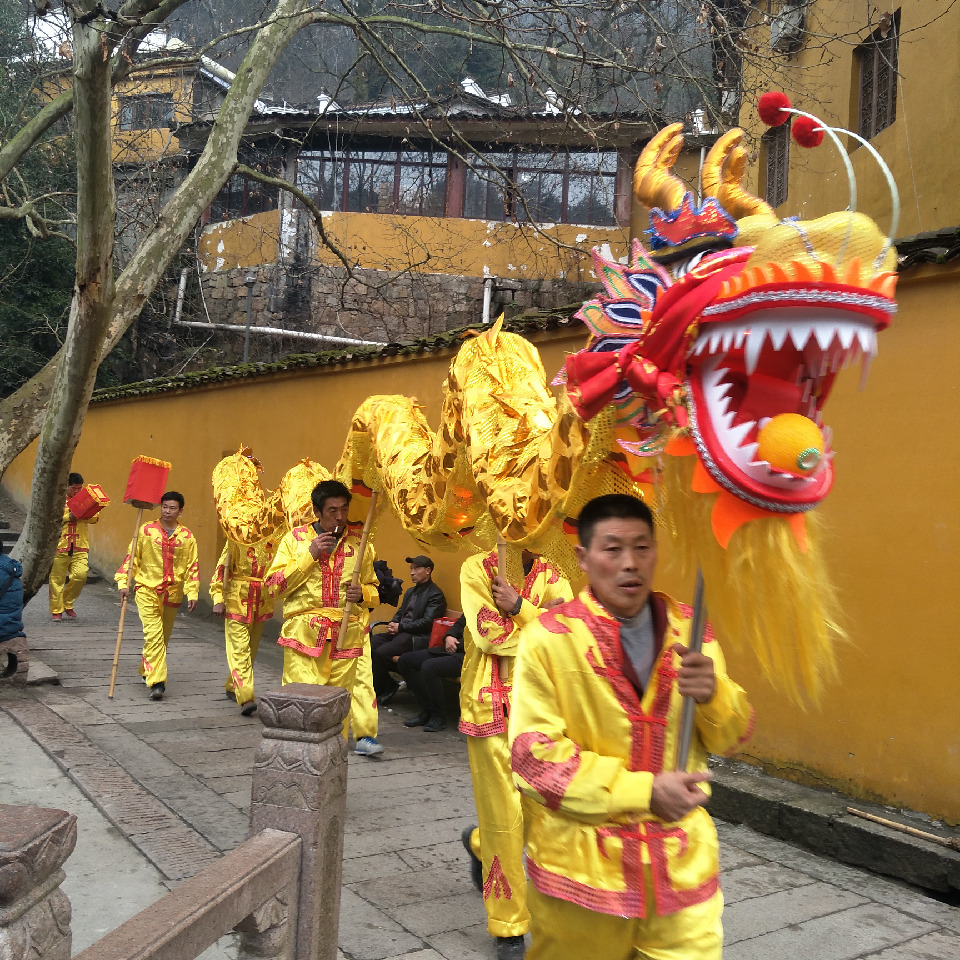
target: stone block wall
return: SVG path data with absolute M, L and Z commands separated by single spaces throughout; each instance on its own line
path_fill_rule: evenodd
M 251 324 L 382 342 L 402 342 L 482 322 L 483 277 L 356 269 L 349 278 L 343 268 L 313 265 L 296 271 L 277 264 L 264 266 L 205 274 L 201 281 L 205 312 L 199 301 L 190 319 L 235 324 L 242 330 L 246 322 L 247 300 L 246 276 L 255 276 L 251 294 Z M 510 281 L 511 290 L 495 288 L 490 314 L 495 319 L 503 310 L 510 316 L 530 308 L 547 309 L 587 299 L 599 286 L 552 279 Z M 251 340 L 251 358 L 268 359 L 264 341 L 281 339 L 254 335 Z M 300 340 L 302 353 L 331 347 L 318 342 Z M 291 353 L 289 339 L 281 353 Z

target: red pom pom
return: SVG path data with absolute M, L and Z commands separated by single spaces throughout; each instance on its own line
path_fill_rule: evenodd
M 800 146 L 808 149 L 820 146 L 824 139 L 825 133 L 822 122 L 803 116 L 799 116 L 794 121 L 792 129 L 792 135 L 795 142 Z
M 761 96 L 758 102 L 758 113 L 763 123 L 772 127 L 780 126 L 788 120 L 790 115 L 783 110 L 791 106 L 790 99 L 781 91 L 768 91 Z

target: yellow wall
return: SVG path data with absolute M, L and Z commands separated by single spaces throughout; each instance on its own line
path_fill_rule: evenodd
M 125 97 L 144 97 L 153 94 L 173 93 L 173 108 L 174 118 L 177 123 L 188 123 L 192 120 L 193 102 L 193 80 L 180 69 L 175 67 L 161 72 L 135 76 L 117 85 L 113 102 L 113 162 L 141 164 L 176 154 L 180 148 L 179 142 L 167 127 L 142 130 L 120 130 L 120 106 Z
M 421 273 L 490 276 L 519 280 L 564 277 L 572 281 L 592 280 L 589 250 L 594 246 L 609 243 L 617 257 L 627 252 L 627 229 L 568 225 L 549 226 L 465 219 L 334 212 L 323 215 L 325 231 L 353 264 L 365 268 L 393 271 L 408 269 Z M 198 243 L 198 257 L 205 271 L 237 268 L 276 262 L 279 236 L 279 210 L 206 226 Z M 317 262 L 337 266 L 341 261 L 325 246 L 316 247 L 316 229 L 312 226 Z
M 903 0 L 898 5 L 874 8 L 873 25 L 876 29 L 879 10 L 900 9 L 899 73 L 895 122 L 875 136 L 871 142 L 890 166 L 902 196 L 902 215 L 897 237 L 960 223 L 960 194 L 956 182 L 957 163 L 953 132 L 960 126 L 960 100 L 943 92 L 955 90 L 960 82 L 960 7 L 931 0 Z M 808 5 L 808 40 L 796 55 L 783 59 L 771 77 L 747 77 L 744 88 L 755 92 L 744 103 L 740 125 L 757 136 L 766 130 L 756 116 L 756 98 L 765 89 L 781 89 L 789 96 L 794 107 L 816 114 L 832 125 L 857 131 L 858 85 L 859 76 L 854 47 L 867 36 L 867 5 L 819 1 Z M 827 141 L 817 149 L 804 150 L 791 141 L 788 198 L 777 213 L 810 219 L 848 206 L 847 178 L 835 148 Z M 890 193 L 874 159 L 852 139 L 848 145 L 857 181 L 858 195 L 857 209 L 871 216 L 885 231 L 890 229 Z M 756 194 L 764 152 L 758 150 L 748 168 L 747 183 Z M 759 26 L 756 35 L 762 49 L 767 49 L 769 26 Z M 833 35 L 843 38 L 830 41 L 821 39 Z
M 843 374 L 826 412 L 835 432 L 837 482 L 822 511 L 828 526 L 827 557 L 841 593 L 851 644 L 840 652 L 842 683 L 829 692 L 821 709 L 803 712 L 783 702 L 757 674 L 752 658 L 726 643 L 732 673 L 749 689 L 758 711 L 758 726 L 746 755 L 784 774 L 960 822 L 960 612 L 960 519 L 958 505 L 960 390 L 945 359 L 960 355 L 960 324 L 953 298 L 960 270 L 940 267 L 911 272 L 902 282 L 900 314 L 880 339 L 880 352 L 863 395 L 858 393 L 859 370 Z M 202 578 L 211 574 L 220 538 L 210 487 L 210 471 L 221 456 L 249 443 L 265 464 L 264 484 L 272 488 L 299 457 L 310 456 L 332 468 L 340 453 L 346 427 L 356 407 L 372 392 L 417 395 L 435 429 L 449 353 L 416 358 L 383 360 L 202 388 L 193 391 L 91 406 L 73 466 L 119 501 L 132 457 L 142 453 L 173 461 L 170 485 L 186 494 L 185 522 L 198 535 Z M 93 533 L 93 564 L 103 570 L 117 566 L 132 531 L 135 511 L 115 501 Z M 409 584 L 403 558 L 421 551 L 390 518 L 382 524 L 377 550 Z M 564 354 L 582 344 L 581 334 L 544 334 L 538 340 L 549 377 L 561 366 Z M 10 492 L 24 502 L 30 487 L 32 448 L 3 477 Z M 455 607 L 458 556 L 438 554 L 437 579 Z M 689 602 L 693 587 L 670 574 L 665 556 L 658 583 Z

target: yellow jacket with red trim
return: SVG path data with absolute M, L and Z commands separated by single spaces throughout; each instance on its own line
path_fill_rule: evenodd
M 513 673 L 521 627 L 536 618 L 550 602 L 572 598 L 571 586 L 552 566 L 541 558 L 536 558 L 519 591 L 523 601 L 516 617 L 506 617 L 500 614 L 492 598 L 492 582 L 497 573 L 497 555 L 495 551 L 485 556 L 477 555 L 466 560 L 461 569 L 461 601 L 466 621 L 464 636 L 465 655 L 461 675 L 460 700 L 461 710 L 460 731 L 470 736 L 482 737 L 505 733 L 510 706 Z
M 99 513 L 86 520 L 78 520 L 74 518 L 69 509 L 65 506 L 62 521 L 62 529 L 56 552 L 60 555 L 67 554 L 88 553 L 90 545 L 88 526 L 97 523 L 99 519 Z
M 226 618 L 242 623 L 250 624 L 268 620 L 273 616 L 274 600 L 263 591 L 263 580 L 272 562 L 276 546 L 272 538 L 249 545 L 227 542 L 222 551 L 209 586 L 209 592 L 213 604 L 224 603 Z M 223 585 L 226 576 L 226 591 Z M 229 550 L 229 571 L 227 569 Z
M 159 520 L 146 523 L 141 527 L 133 560 L 132 577 L 137 589 L 148 589 L 164 595 L 166 605 L 179 606 L 183 599 L 196 601 L 199 596 L 199 578 L 198 555 L 196 539 L 189 529 L 179 524 L 172 533 L 167 534 Z M 127 567 L 130 557 L 131 543 L 127 555 L 114 576 L 119 589 L 127 588 Z
M 687 643 L 691 611 L 663 594 L 652 594 L 655 626 L 659 620 L 663 634 L 661 650 L 642 697 L 624 673 L 618 622 L 585 590 L 574 600 L 546 612 L 522 631 L 509 733 L 514 781 L 520 790 L 539 805 L 527 825 L 528 876 L 540 892 L 600 912 L 626 917 L 665 916 L 710 898 L 718 889 L 718 842 L 712 820 L 702 806 L 675 823 L 664 823 L 649 810 L 653 780 L 659 772 L 675 770 L 682 700 L 675 682 L 680 657 L 670 649 L 675 642 Z M 743 690 L 726 675 L 722 651 L 708 629 L 702 652 L 714 660 L 717 689 L 709 703 L 697 705 L 688 770 L 707 770 L 707 753 L 730 753 L 750 736 L 754 715 Z

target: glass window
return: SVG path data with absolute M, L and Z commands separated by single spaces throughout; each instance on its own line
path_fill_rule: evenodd
M 121 130 L 154 129 L 170 128 L 173 124 L 174 112 L 173 94 L 150 93 L 146 95 L 120 98 L 119 111 L 119 125 Z
M 883 27 L 878 28 L 864 44 L 856 49 L 859 66 L 859 105 L 858 132 L 863 138 L 870 139 L 895 121 L 896 115 L 898 71 L 898 42 L 900 14 L 898 10 Z

